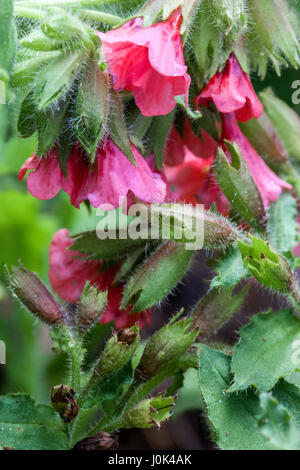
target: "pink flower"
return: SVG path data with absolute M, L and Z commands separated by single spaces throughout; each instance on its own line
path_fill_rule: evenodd
M 251 83 L 248 75 L 242 70 L 240 65 L 234 54 L 231 54 L 227 62 L 225 67 L 222 71 L 215 74 L 201 93 L 196 99 L 196 107 L 200 104 L 207 106 L 212 100 L 220 113 L 230 113 L 234 112 L 238 121 L 247 121 L 252 118 L 259 118 L 263 111 L 263 107 L 256 94 Z
M 237 122 L 236 117 L 233 113 L 222 115 L 223 127 L 223 138 L 236 143 L 239 147 L 257 186 L 261 193 L 265 207 L 268 207 L 271 201 L 276 201 L 283 190 L 291 190 L 292 186 L 281 179 L 270 169 L 258 154 L 247 139 L 242 133 Z
M 138 152 L 132 144 L 131 147 L 138 166 L 133 165 L 128 159 L 110 139 L 108 139 L 102 149 L 98 150 L 93 172 L 88 180 L 87 185 L 86 192 L 91 203 L 95 207 L 102 205 L 109 204 L 116 208 L 119 207 L 119 198 L 127 195 L 130 191 L 140 200 L 147 203 L 160 203 L 164 202 L 166 193 L 166 186 L 157 172 L 152 172 L 146 161 Z
M 184 61 L 183 48 L 180 33 L 180 26 L 182 19 L 181 8 L 177 8 L 166 21 L 142 28 L 143 18 L 135 18 L 118 28 L 105 33 L 98 33 L 103 45 L 104 51 L 108 61 L 113 78 L 115 89 L 132 91 L 137 105 L 144 116 L 161 115 L 168 114 L 176 105 L 174 97 L 180 95 L 184 95 L 187 103 L 190 80 Z
M 179 164 L 183 162 L 185 153 L 185 148 L 188 148 L 194 155 L 205 159 L 215 155 L 217 151 L 217 143 L 203 128 L 201 132 L 201 138 L 196 135 L 193 130 L 189 119 L 186 119 L 184 123 L 183 133 L 182 137 L 174 125 L 170 130 L 164 150 L 164 163 L 170 166 Z
M 209 134 L 202 130 L 202 140 L 193 132 L 190 121 L 186 120 L 182 138 L 177 130 L 173 127 L 169 135 L 165 150 L 165 162 L 163 174 L 168 184 L 173 191 L 170 200 L 180 201 L 195 204 L 200 203 L 204 204 L 205 208 L 209 209 L 213 203 L 216 203 L 218 211 L 224 215 L 228 214 L 229 203 L 221 191 L 216 181 L 212 170 L 212 166 L 217 150 L 218 144 Z
M 206 159 L 195 156 L 186 146 L 184 149 L 184 161 L 178 165 L 164 167 L 164 172 L 166 179 L 171 187 L 173 187 L 175 192 L 175 197 L 177 201 L 183 201 L 187 203 L 197 203 L 197 200 L 195 196 L 202 184 L 205 180 L 209 171 L 213 161 L 213 157 Z
M 119 267 L 117 265 L 101 271 L 102 261 L 89 261 L 82 258 L 80 253 L 69 249 L 73 244 L 67 229 L 62 229 L 54 234 L 50 247 L 49 256 L 50 271 L 49 269 L 49 280 L 54 291 L 64 300 L 71 303 L 77 303 L 84 287 L 87 281 L 94 285 L 100 290 L 108 290 L 108 301 L 107 306 L 100 319 L 100 323 L 106 323 L 114 321 L 118 329 L 130 326 L 137 322 L 141 326 L 151 321 L 151 308 L 145 311 L 132 314 L 131 307 L 123 310 L 118 309 L 122 298 L 123 285 L 113 285 L 114 278 L 118 271 Z
M 141 201 L 149 203 L 153 202 L 160 203 L 164 201 L 166 193 L 166 186 L 158 173 L 153 173 L 146 162 L 133 145 L 131 147 L 136 160 L 137 166 L 130 162 L 110 138 L 106 138 L 102 149 L 98 149 L 92 173 L 79 148 L 74 147 L 68 160 L 67 169 L 67 178 L 63 174 L 59 165 L 57 149 L 53 149 L 40 159 L 33 155 L 25 161 L 18 174 L 20 181 L 24 178 L 27 170 L 32 170 L 27 179 L 28 190 L 34 196 L 40 199 L 51 199 L 58 193 L 61 188 L 70 196 L 71 203 L 78 208 L 83 201 L 88 199 L 95 208 L 104 205 L 110 209 L 119 207 L 119 198 L 132 193 Z

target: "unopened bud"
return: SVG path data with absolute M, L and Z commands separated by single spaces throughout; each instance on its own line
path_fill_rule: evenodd
M 93 375 L 89 384 L 94 384 L 108 376 L 112 373 L 120 369 L 130 361 L 135 352 L 140 339 L 137 324 L 135 326 L 121 330 L 113 335 L 107 342 L 99 360 L 95 367 Z
M 90 42 L 89 37 L 88 30 L 87 26 L 74 16 L 70 14 L 63 9 L 59 8 L 54 8 L 51 10 L 55 13 L 52 16 L 45 18 L 44 22 L 41 25 L 41 29 L 45 35 L 51 39 L 65 41 L 73 39 L 79 39 L 83 42 Z
M 142 379 L 146 380 L 152 377 L 161 371 L 166 365 L 180 356 L 190 347 L 197 337 L 198 332 L 191 329 L 192 319 L 183 318 L 176 322 L 176 317 L 174 318 L 169 323 L 159 330 L 148 340 L 137 369 L 137 374 Z
M 283 145 L 289 154 L 293 157 L 300 160 L 300 119 L 296 112 L 287 105 L 286 103 L 275 96 L 270 88 L 269 88 L 259 94 L 260 98 L 264 106 L 266 112 L 273 124 Z
M 123 421 L 121 427 L 124 428 L 149 428 L 155 426 L 155 425 L 160 426 L 160 422 L 161 422 L 169 418 L 172 408 L 174 404 L 174 397 L 168 397 L 158 396 L 158 397 L 147 399 L 140 402 L 136 405 L 124 415 Z
M 19 268 L 12 266 L 13 275 L 9 275 L 10 286 L 12 287 L 14 293 L 27 308 L 31 312 L 45 322 L 54 326 L 63 323 L 63 313 L 61 308 L 52 295 L 36 274 L 28 270 L 21 265 Z
M 74 450 L 88 450 L 93 451 L 98 450 L 96 451 L 103 450 L 116 450 L 118 447 L 118 434 L 111 434 L 104 432 L 99 432 L 93 436 L 82 440 L 78 442 L 74 448 Z
M 217 331 L 229 320 L 231 316 L 239 310 L 247 295 L 249 286 L 247 284 L 238 294 L 232 295 L 234 287 L 220 288 L 217 287 L 212 289 L 203 297 L 200 300 L 194 310 L 192 327 L 199 330 L 198 340 L 199 339 L 208 337 Z
M 51 402 L 53 407 L 60 415 L 63 420 L 68 423 L 72 421 L 78 414 L 78 405 L 74 397 L 75 393 L 76 393 L 73 389 L 66 385 L 60 385 L 52 387 L 51 392 Z
M 257 119 L 252 119 L 246 122 L 240 122 L 239 124 L 243 133 L 248 139 L 256 150 L 258 154 L 267 158 L 270 163 L 281 164 L 285 164 L 289 159 L 288 153 L 283 145 L 275 128 L 271 120 L 265 112 Z
M 99 318 L 101 314 L 104 310 L 106 306 L 107 302 L 107 291 L 100 291 L 96 288 L 87 283 L 81 295 L 78 305 L 77 323 L 78 331 L 83 335 L 92 327 Z
M 240 241 L 238 243 L 240 251 L 244 261 L 245 266 L 249 269 L 253 276 L 262 284 L 270 288 L 283 293 L 289 293 L 293 287 L 295 282 L 295 278 L 286 259 L 273 249 L 270 247 L 269 243 L 255 237 L 256 236 L 249 235 L 252 241 L 252 244 L 248 244 Z

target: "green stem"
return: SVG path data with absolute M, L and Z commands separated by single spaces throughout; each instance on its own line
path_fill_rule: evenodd
M 123 408 L 118 410 L 118 412 L 115 417 L 111 418 L 105 417 L 90 431 L 89 436 L 91 436 L 100 431 L 111 432 L 122 427 L 123 420 L 122 415 L 146 396 L 166 379 L 176 375 L 179 371 L 183 372 L 190 368 L 198 368 L 198 358 L 196 354 L 185 353 L 180 359 L 173 362 L 160 372 L 146 382 L 142 383 L 139 381 L 134 382 L 129 388 L 125 396 L 122 401 Z
M 70 354 L 72 367 L 71 372 L 72 376 L 71 377 L 71 386 L 76 392 L 80 391 L 81 387 L 81 367 L 83 362 L 84 356 L 84 354 L 81 341 L 77 339 L 76 339 L 71 349 Z
M 124 20 L 124 19 L 118 16 L 95 10 L 78 9 L 77 13 L 84 18 L 89 20 L 94 21 L 101 23 L 105 23 L 114 26 L 116 26 L 125 21 Z
M 15 3 L 14 8 L 15 17 L 16 16 L 25 18 L 29 18 L 38 21 L 43 21 L 45 17 L 45 12 L 40 9 L 25 6 L 21 6 L 17 3 Z

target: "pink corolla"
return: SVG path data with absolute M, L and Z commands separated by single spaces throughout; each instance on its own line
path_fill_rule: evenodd
M 114 285 L 114 279 L 119 269 L 118 265 L 106 269 L 102 269 L 102 260 L 97 261 L 85 260 L 80 253 L 70 249 L 73 243 L 70 237 L 67 229 L 62 229 L 54 234 L 50 247 L 49 256 L 49 280 L 54 291 L 64 300 L 71 303 L 77 303 L 87 281 L 99 289 L 108 291 L 108 299 L 106 308 L 100 318 L 100 323 L 107 323 L 113 321 L 118 329 L 130 326 L 137 322 L 141 327 L 146 323 L 151 322 L 151 309 L 141 312 L 135 313 L 131 313 L 131 307 L 126 309 L 119 309 L 122 297 L 123 287 L 122 283 L 118 285 Z
M 223 130 L 223 139 L 229 140 L 231 142 L 235 142 L 239 147 L 255 182 L 261 194 L 265 207 L 269 206 L 270 202 L 277 200 L 283 190 L 291 190 L 292 186 L 277 176 L 267 165 L 252 146 L 246 137 L 242 133 L 238 124 L 236 117 L 234 113 L 222 114 Z
M 208 210 L 214 202 L 219 212 L 225 215 L 228 213 L 229 203 L 221 191 L 215 179 L 212 168 L 218 146 L 217 142 L 203 129 L 201 139 L 193 132 L 190 121 L 186 120 L 183 131 L 182 137 L 174 126 L 171 130 L 165 149 L 165 162 L 163 170 L 163 174 L 169 186 L 173 191 L 169 199 L 193 204 L 202 203 Z
M 180 27 L 182 19 L 181 8 L 178 8 L 164 21 L 145 28 L 142 27 L 143 21 L 141 17 L 135 18 L 118 28 L 105 33 L 98 32 L 112 74 L 115 90 L 127 90 L 132 92 L 136 102 L 143 115 L 147 116 L 168 114 L 176 105 L 175 96 L 184 95 L 187 104 L 190 80 L 184 60 L 183 49 L 180 33 Z
M 205 88 L 196 99 L 196 106 L 200 104 L 207 106 L 212 100 L 220 113 L 230 113 L 235 112 L 237 120 L 245 122 L 252 118 L 259 118 L 263 111 L 263 106 L 259 100 L 252 85 L 248 75 L 242 69 L 235 55 L 231 54 L 223 70 L 216 73 L 209 82 Z
M 51 199 L 58 193 L 61 188 L 70 196 L 71 203 L 78 208 L 83 201 L 88 199 L 94 207 L 103 206 L 113 208 L 119 207 L 121 198 L 132 193 L 138 199 L 147 203 L 161 203 L 165 200 L 166 186 L 159 174 L 152 172 L 144 158 L 139 153 L 133 145 L 131 145 L 136 162 L 136 166 L 124 155 L 111 139 L 107 138 L 104 143 L 103 147 L 97 150 L 94 166 L 92 172 L 79 147 L 74 147 L 68 160 L 66 178 L 60 168 L 57 149 L 55 148 L 48 152 L 46 156 L 39 159 L 34 155 L 27 159 L 20 170 L 18 176 L 21 181 L 28 170 L 34 170 L 27 176 L 27 184 L 29 192 L 39 199 Z
M 194 133 L 190 120 L 186 119 L 184 123 L 183 130 L 181 135 L 175 126 L 172 126 L 167 139 L 164 151 L 164 164 L 170 166 L 177 165 L 183 162 L 186 148 L 190 150 L 194 155 L 206 159 L 216 155 L 217 149 L 217 143 L 203 128 L 201 132 L 201 138 Z

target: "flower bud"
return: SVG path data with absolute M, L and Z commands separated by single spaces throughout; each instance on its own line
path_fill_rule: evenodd
M 96 288 L 87 283 L 81 295 L 78 305 L 77 319 L 77 323 L 78 331 L 83 335 L 93 326 L 100 316 L 104 310 L 106 306 L 107 302 L 107 291 L 100 291 Z
M 53 407 L 60 415 L 63 420 L 68 423 L 72 421 L 78 414 L 78 405 L 74 397 L 75 393 L 76 393 L 73 389 L 66 385 L 58 385 L 51 388 L 51 402 Z
M 265 112 L 257 119 L 252 119 L 247 122 L 240 122 L 239 124 L 243 133 L 251 143 L 259 155 L 266 157 L 270 163 L 281 164 L 285 164 L 289 159 L 288 153 L 282 143 L 272 122 Z
M 193 313 L 193 320 L 192 327 L 199 330 L 198 339 L 206 338 L 213 334 L 218 330 L 229 320 L 231 316 L 239 310 L 247 295 L 249 286 L 247 284 L 238 294 L 232 295 L 234 287 L 216 288 L 211 289 L 204 297 L 202 297 L 196 306 Z
M 85 24 L 80 21 L 79 19 L 60 8 L 53 8 L 51 11 L 55 13 L 50 17 L 46 17 L 45 21 L 41 25 L 41 29 L 44 34 L 51 39 L 65 41 L 73 39 L 79 39 L 83 42 L 90 42 L 89 34 L 88 33 L 88 29 Z
M 269 243 L 255 237 L 256 236 L 249 235 L 252 241 L 252 245 L 250 245 L 240 241 L 238 243 L 241 254 L 244 260 L 245 265 L 259 282 L 267 287 L 283 293 L 289 293 L 293 287 L 295 282 L 295 278 L 286 259 L 270 247 Z
M 118 370 L 129 362 L 135 352 L 140 339 L 138 327 L 136 325 L 132 327 L 120 330 L 116 333 L 108 340 L 99 360 L 95 367 L 94 372 L 90 381 L 90 385 L 94 384 Z
M 260 98 L 264 106 L 266 112 L 273 124 L 277 132 L 280 139 L 288 153 L 293 157 L 300 160 L 300 119 L 296 112 L 289 107 L 286 103 L 275 96 L 270 88 L 260 93 Z
M 45 322 L 51 325 L 55 326 L 63 322 L 63 313 L 61 308 L 52 295 L 36 274 L 28 270 L 21 265 L 19 268 L 12 266 L 13 275 L 9 275 L 9 281 L 14 293 L 27 308 L 31 312 Z
M 166 325 L 155 333 L 148 341 L 145 348 L 138 366 L 137 373 L 140 378 L 147 380 L 161 371 L 166 365 L 180 356 L 190 347 L 195 340 L 199 332 L 191 330 L 192 319 L 183 318 L 177 322 L 175 317 Z
M 111 434 L 104 432 L 100 432 L 92 436 L 84 439 L 80 441 L 75 445 L 74 450 L 80 451 L 83 450 L 93 450 L 91 451 L 98 450 L 96 451 L 103 450 L 116 450 L 118 447 L 118 434 Z
M 158 397 L 147 399 L 140 402 L 125 414 L 121 427 L 124 428 L 148 428 L 152 427 L 156 425 L 160 426 L 160 422 L 161 422 L 169 418 L 172 408 L 174 404 L 174 397 L 166 397 L 158 396 Z

